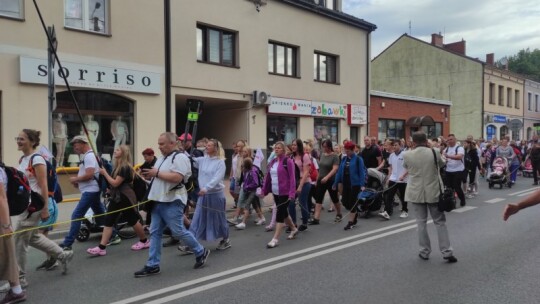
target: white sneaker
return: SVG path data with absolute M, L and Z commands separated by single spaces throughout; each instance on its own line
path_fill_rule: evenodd
M 264 225 L 266 222 L 265 218 L 260 218 L 256 223 L 257 226 Z
M 408 213 L 405 211 L 401 211 L 400 218 L 408 218 Z
M 7 293 L 11 288 L 10 284 L 8 283 L 10 282 L 5 281 L 5 283 L 1 285 L 0 286 L 0 293 Z
M 245 223 L 240 223 L 236 225 L 235 224 L 235 228 L 239 230 L 244 230 L 246 227 Z
M 390 220 L 390 218 L 389 214 L 385 211 L 381 212 L 378 215 L 383 218 L 387 220 Z

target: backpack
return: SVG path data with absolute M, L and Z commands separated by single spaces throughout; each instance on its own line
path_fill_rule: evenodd
M 55 167 L 46 159 L 42 156 L 45 161 L 46 166 L 47 178 L 48 192 L 48 196 L 53 198 L 57 203 L 63 202 L 63 197 L 62 190 L 59 183 Z M 29 171 L 33 172 L 33 161 L 36 155 L 40 155 L 36 153 L 31 156 L 29 161 L 28 168 Z M 22 162 L 22 156 L 20 160 Z
M 187 181 L 183 180 L 180 184 L 174 187 L 173 189 L 177 188 L 181 185 L 185 187 L 187 192 L 191 193 L 197 189 L 198 187 L 198 167 L 194 164 L 196 164 L 193 158 L 195 156 L 193 155 L 186 155 L 187 156 L 190 162 L 191 174 Z M 177 155 L 184 152 L 179 151 L 175 151 L 172 158 L 171 162 L 174 162 L 176 155 Z
M 104 176 L 100 175 L 97 178 L 94 174 L 93 177 L 95 181 L 96 181 L 103 196 L 106 194 L 108 187 L 109 186 L 107 181 Z M 112 175 L 113 168 L 111 162 L 103 158 L 104 157 L 99 157 L 98 162 L 98 164 L 101 168 L 101 166 L 106 170 L 109 175 Z M 84 166 L 84 156 L 81 162 Z M 92 155 L 93 153 L 95 157 L 95 153 L 92 150 Z
M 9 210 L 9 216 L 15 216 L 19 215 L 29 208 L 30 204 L 31 190 L 29 182 L 27 178 L 23 172 L 17 170 L 16 168 L 7 166 L 0 162 L 0 168 L 4 168 L 7 178 L 7 187 L 6 191 Z
M 137 201 L 140 202 L 145 201 L 145 197 L 147 193 L 148 187 L 148 185 L 144 179 L 138 174 L 134 172 L 133 173 L 133 182 L 132 186 L 136 196 Z
M 310 170 L 309 172 L 311 181 L 315 182 L 316 180 L 317 182 L 319 171 L 318 173 L 318 169 L 315 166 L 314 159 L 310 156 L 311 163 L 310 164 Z
M 264 178 L 264 175 L 262 171 L 258 166 L 254 165 L 253 166 L 256 170 L 257 175 L 256 188 L 262 187 Z M 244 181 L 244 174 L 241 174 L 239 184 L 242 184 Z M 249 172 L 250 174 L 253 172 Z

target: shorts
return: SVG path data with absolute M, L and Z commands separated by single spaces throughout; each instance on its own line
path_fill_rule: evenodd
M 315 193 L 314 195 L 316 203 L 320 203 L 321 204 L 323 203 L 324 197 L 327 191 L 329 193 L 332 203 L 336 204 L 339 203 L 339 199 L 337 191 L 332 189 L 332 186 L 334 182 L 334 179 L 330 179 L 324 184 L 322 184 L 319 179 L 315 187 Z
M 246 209 L 250 207 L 252 205 L 255 207 L 258 202 L 258 198 L 255 191 L 244 191 L 243 188 L 240 192 L 238 202 L 238 207 L 241 208 Z
M 41 229 L 41 230 L 46 231 L 50 231 L 54 230 L 52 225 L 56 223 L 58 218 L 58 209 L 56 201 L 52 197 L 48 197 L 48 202 L 49 217 L 50 218 L 45 221 L 40 220 L 38 224 L 39 227 L 44 226 L 48 226 Z
M 233 177 L 230 178 L 230 182 L 229 189 L 230 193 L 239 194 L 240 194 L 241 187 L 237 184 L 236 179 Z

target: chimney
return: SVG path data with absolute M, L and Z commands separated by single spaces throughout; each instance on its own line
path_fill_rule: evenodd
M 434 33 L 432 35 L 432 40 L 431 44 L 435 46 L 442 47 L 443 47 L 443 36 L 439 33 L 440 34 Z
M 466 55 L 466 41 L 462 40 L 463 41 L 453 42 L 455 43 L 445 44 L 444 47 L 445 49 L 464 55 Z
M 486 57 L 486 63 L 489 65 L 494 65 L 494 53 L 489 53 L 491 54 L 487 54 Z

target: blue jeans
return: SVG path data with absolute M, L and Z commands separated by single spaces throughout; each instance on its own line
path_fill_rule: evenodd
M 510 178 L 512 182 L 516 182 L 518 170 L 520 166 L 519 164 L 512 164 L 511 166 L 510 164 L 510 169 L 509 169 L 511 174 L 511 178 Z
M 87 211 L 92 208 L 94 215 L 99 215 L 105 213 L 105 208 L 103 204 L 100 199 L 100 192 L 82 192 L 81 198 L 79 202 L 72 213 L 71 220 L 79 219 L 83 218 Z M 65 238 L 63 242 L 63 246 L 72 246 L 79 231 L 81 226 L 81 221 L 72 221 L 68 235 Z M 96 222 L 100 223 L 104 222 L 104 217 L 102 216 L 96 218 Z
M 301 209 L 302 219 L 302 224 L 306 225 L 310 216 L 308 203 L 310 190 L 311 188 L 311 184 L 306 182 L 303 186 L 299 196 L 299 201 Z M 289 204 L 289 215 L 291 216 L 293 223 L 297 224 L 296 223 L 296 205 L 294 204 Z
M 150 240 L 149 257 L 145 266 L 154 267 L 160 265 L 162 242 L 162 235 L 165 227 L 169 227 L 171 231 L 171 236 L 180 239 L 183 245 L 188 246 L 194 253 L 196 257 L 201 256 L 204 252 L 204 248 L 195 238 L 192 233 L 185 228 L 183 222 L 183 214 L 185 206 L 180 199 L 172 202 L 156 202 L 156 203 L 152 211 L 152 216 L 150 230 Z

